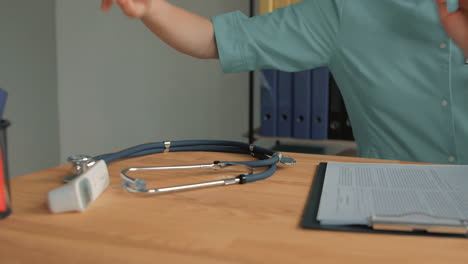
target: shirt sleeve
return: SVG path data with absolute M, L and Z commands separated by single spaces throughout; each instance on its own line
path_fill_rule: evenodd
M 278 9 L 271 13 L 250 18 L 238 11 L 220 15 L 212 18 L 220 62 L 224 72 L 240 72 L 258 69 L 277 69 L 285 71 L 299 71 L 327 65 L 334 51 L 339 28 L 341 3 L 342 0 L 305 0 L 301 2 Z

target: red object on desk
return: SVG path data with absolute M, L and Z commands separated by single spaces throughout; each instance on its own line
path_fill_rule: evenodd
M 6 187 L 7 189 L 6 181 L 7 181 L 4 169 L 3 159 L 3 155 L 0 149 L 0 214 L 6 212 L 8 208 L 7 203 L 7 198 Z

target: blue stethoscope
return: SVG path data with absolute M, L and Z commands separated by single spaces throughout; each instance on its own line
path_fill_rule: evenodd
M 233 141 L 207 140 L 183 140 L 181 141 L 168 141 L 143 144 L 125 149 L 118 152 L 100 155 L 91 159 L 95 161 L 104 160 L 107 164 L 119 159 L 137 157 L 153 154 L 169 152 L 197 151 L 222 152 L 248 154 L 258 159 L 253 161 L 215 161 L 210 164 L 187 165 L 181 166 L 151 167 L 129 168 L 122 170 L 120 175 L 123 180 L 123 188 L 134 193 L 161 193 L 193 189 L 214 186 L 225 186 L 235 184 L 244 184 L 265 179 L 276 173 L 278 162 L 289 165 L 295 164 L 295 160 L 291 158 L 284 156 L 280 153 L 261 147 L 245 143 Z M 208 168 L 221 169 L 231 166 L 242 166 L 247 168 L 248 172 L 231 178 L 213 181 L 203 182 L 192 184 L 148 189 L 145 181 L 141 179 L 133 178 L 128 175 L 130 172 L 160 170 L 189 169 Z M 258 173 L 253 173 L 253 168 L 260 168 L 265 166 L 266 170 Z

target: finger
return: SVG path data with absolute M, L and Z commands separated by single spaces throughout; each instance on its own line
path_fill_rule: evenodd
M 450 15 L 449 11 L 447 7 L 447 0 L 434 0 L 434 3 L 435 1 L 438 7 L 438 10 L 441 18 L 445 18 L 446 16 Z
M 468 0 L 434 0 L 438 5 L 439 7 L 439 11 L 445 4 L 445 7 L 448 11 L 448 13 L 453 13 L 459 10 L 468 10 Z
M 135 5 L 133 0 L 129 0 L 125 1 L 127 2 L 127 7 L 129 11 L 130 9 L 132 13 L 130 14 L 133 15 L 134 15 L 135 11 Z
M 122 0 L 116 0 L 117 3 L 121 6 L 123 6 L 124 5 L 126 1 Z
M 114 0 L 102 0 L 101 7 L 102 10 L 104 11 L 108 11 L 111 7 L 113 4 Z
M 133 0 L 117 0 L 117 2 L 126 15 L 131 17 L 135 17 L 135 9 L 134 5 Z
M 459 4 L 460 8 L 464 10 L 468 10 L 468 0 L 459 0 Z

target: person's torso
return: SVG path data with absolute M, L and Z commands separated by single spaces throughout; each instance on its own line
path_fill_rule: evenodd
M 349 1 L 345 0 L 342 13 L 337 48 L 330 63 L 330 67 L 341 89 L 347 105 L 356 139 L 360 147 L 360 156 L 404 160 L 468 164 L 468 76 L 468 66 L 461 51 L 450 39 L 440 24 L 436 5 L 433 0 L 367 0 Z

